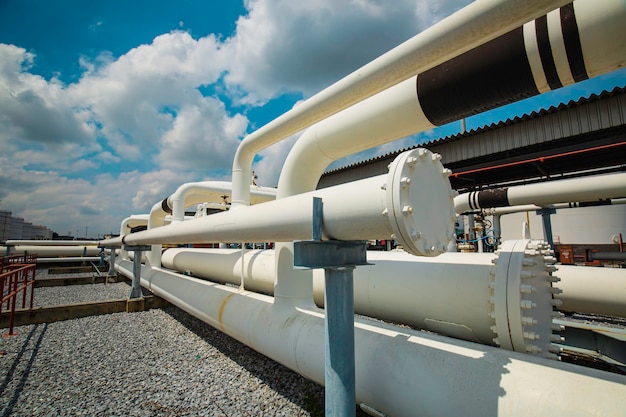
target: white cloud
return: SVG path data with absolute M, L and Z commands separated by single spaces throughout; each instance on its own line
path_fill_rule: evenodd
M 231 117 L 227 113 L 221 101 L 208 97 L 200 98 L 194 105 L 189 105 L 181 108 L 171 129 L 164 134 L 160 151 L 157 159 L 162 167 L 181 170 L 187 170 L 191 168 L 207 170 L 227 169 L 231 167 L 235 151 L 239 143 L 238 139 L 244 134 L 247 126 L 247 120 L 244 116 L 237 114 Z
M 64 143 L 84 143 L 94 139 L 94 127 L 88 124 L 82 112 L 74 109 L 72 103 L 66 96 L 64 87 L 56 78 L 48 81 L 41 77 L 28 72 L 34 60 L 34 55 L 22 49 L 12 45 L 0 44 L 0 144 L 5 144 L 10 141 L 21 140 L 49 147 L 53 147 Z
M 447 0 L 436 2 L 425 0 L 397 0 L 392 2 L 381 0 L 312 0 L 305 2 L 292 2 L 269 0 L 250 0 L 245 3 L 249 13 L 239 18 L 235 35 L 226 41 L 221 51 L 229 64 L 229 71 L 225 80 L 234 86 L 235 93 L 250 103 L 259 103 L 288 91 L 300 91 L 307 95 L 311 95 L 408 39 L 465 4 L 469 0 Z

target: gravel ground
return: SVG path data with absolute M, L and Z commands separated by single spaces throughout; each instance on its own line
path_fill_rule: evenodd
M 130 286 L 124 282 L 119 283 L 99 284 L 92 284 L 50 287 L 40 287 L 35 289 L 34 302 L 34 307 L 45 306 L 49 306 L 87 302 L 122 299 L 129 296 Z
M 173 306 L 164 309 L 135 313 L 120 313 L 45 324 L 16 327 L 18 336 L 0 339 L 0 416 L 312 416 L 323 415 L 323 388 L 261 355 Z

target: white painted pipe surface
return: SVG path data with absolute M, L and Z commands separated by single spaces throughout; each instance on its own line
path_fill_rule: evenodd
M 483 214 L 487 216 L 492 215 L 503 215 L 523 212 L 540 210 L 544 208 L 557 209 L 563 209 L 587 207 L 593 207 L 593 204 L 587 204 L 590 202 L 570 202 L 568 203 L 564 203 L 552 204 L 540 206 L 532 204 L 502 207 L 488 208 L 484 208 L 481 210 Z M 598 201 L 598 206 L 611 205 L 619 205 L 626 204 L 626 198 L 618 198 L 616 199 L 607 199 L 610 201 Z
M 474 2 L 381 56 L 310 98 L 248 136 L 242 142 L 237 150 L 233 164 L 233 208 L 242 205 L 247 205 L 249 201 L 249 190 L 248 185 L 251 173 L 251 164 L 256 153 L 322 120 L 415 75 L 446 61 L 567 3 L 567 1 L 517 0 L 480 0 Z
M 10 254 L 22 254 L 26 252 L 43 257 L 68 256 L 95 256 L 100 253 L 101 249 L 96 246 L 42 246 L 20 245 L 18 246 L 13 246 L 9 247 Z M 6 248 L 0 248 L 0 253 L 6 253 Z
M 575 416 L 618 416 L 626 409 L 626 377 L 619 375 L 508 351 L 501 349 L 403 328 L 364 318 L 355 318 L 356 404 L 364 403 L 383 414 L 397 417 L 466 415 L 488 417 L 543 415 L 570 417 Z M 284 303 L 274 303 L 273 298 L 157 269 L 142 267 L 142 284 L 154 293 L 243 343 L 311 380 L 324 384 L 324 313 L 314 308 L 294 307 Z M 132 276 L 132 262 L 121 260 L 116 266 L 121 275 Z
M 486 253 L 446 253 L 434 258 L 416 257 L 400 251 L 385 252 L 368 251 L 367 260 L 374 265 L 359 267 L 354 272 L 355 313 L 407 325 L 467 340 L 493 345 L 494 333 L 491 328 L 494 323 L 490 315 L 489 299 L 495 255 Z M 242 272 L 246 290 L 272 295 L 274 291 L 275 252 L 271 250 L 249 250 L 242 257 L 241 250 L 228 249 L 172 248 L 163 252 L 163 264 L 166 268 L 219 282 L 240 285 Z M 622 269 L 598 268 L 558 265 L 557 275 L 561 280 L 557 286 L 564 292 L 558 296 L 563 303 L 561 310 L 626 318 L 626 277 Z M 313 289 L 315 304 L 323 307 L 324 275 L 323 270 L 313 270 Z M 463 291 L 455 291 L 450 288 L 463 288 Z
M 150 212 L 148 226 L 148 230 L 165 225 L 165 220 L 168 213 L 171 214 L 171 222 L 176 223 L 185 219 L 185 208 L 189 206 L 206 202 L 212 202 L 225 203 L 225 199 L 230 198 L 232 187 L 231 182 L 219 181 L 204 181 L 200 182 L 186 183 L 182 185 L 171 195 L 161 202 L 154 204 Z M 275 200 L 276 190 L 268 187 L 262 187 L 250 185 L 251 204 L 257 204 L 263 202 Z M 158 244 L 153 244 L 150 251 L 147 255 L 150 264 L 160 268 L 160 257 L 162 249 L 162 245 Z
M 84 240 L 7 240 L 5 245 L 12 246 L 24 245 L 39 246 L 83 246 L 98 245 L 99 241 L 88 240 L 82 241 Z
M 545 182 L 498 189 L 464 193 L 454 198 L 455 212 L 460 213 L 476 209 L 506 206 L 514 206 L 532 204 L 540 206 L 573 201 L 592 201 L 610 198 L 621 198 L 626 196 L 626 173 L 611 174 Z
M 172 195 L 167 198 L 167 204 L 171 210 L 172 216 L 172 222 L 182 221 L 184 217 L 185 208 L 191 205 L 206 202 L 213 202 L 222 203 L 227 199 L 231 197 L 232 183 L 223 181 L 202 181 L 204 182 L 187 183 L 180 186 Z M 274 200 L 276 196 L 276 189 L 274 188 L 250 185 L 250 204 L 257 204 Z
M 453 193 L 448 180 L 449 171 L 444 169 L 437 156 L 423 149 L 417 149 L 400 154 L 391 165 L 389 174 L 311 192 L 278 200 L 199 218 L 103 241 L 102 246 L 119 244 L 132 245 L 158 244 L 163 243 L 264 242 L 290 241 L 311 238 L 313 197 L 323 198 L 323 233 L 325 238 L 340 240 L 362 240 L 382 238 L 394 238 L 402 243 L 411 253 L 434 256 L 445 251 L 453 235 L 455 215 L 452 206 Z
M 98 262 L 102 259 L 99 257 L 59 257 L 43 258 L 37 257 L 37 264 L 62 263 L 70 263 L 91 262 Z
M 558 265 L 558 275 L 562 280 L 558 285 L 564 292 L 559 296 L 563 303 L 560 309 L 565 311 L 605 315 L 626 318 L 626 269 L 617 268 Z
M 149 222 L 150 216 L 149 214 L 140 214 L 136 215 L 132 215 L 126 218 L 121 222 L 120 227 L 120 239 L 124 236 L 129 233 L 132 228 L 140 226 L 147 226 Z M 120 250 L 120 257 L 123 259 L 129 259 L 127 251 L 122 247 Z M 103 246 L 107 246 L 102 244 L 102 243 L 107 241 L 105 240 L 99 243 Z

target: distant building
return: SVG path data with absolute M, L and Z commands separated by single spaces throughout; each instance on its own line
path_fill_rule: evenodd
M 12 216 L 12 212 L 6 211 L 0 211 L 0 242 L 13 239 L 16 240 L 48 240 L 52 238 L 54 232 L 42 225 L 34 225 L 31 223 L 26 221 L 22 218 Z

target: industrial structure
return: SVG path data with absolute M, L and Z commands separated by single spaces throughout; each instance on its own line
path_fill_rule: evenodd
M 34 225 L 23 218 L 12 216 L 12 212 L 6 211 L 0 211 L 0 243 L 10 239 L 43 240 L 51 239 L 53 235 L 52 231 L 46 227 L 41 225 Z
M 512 173 L 505 187 L 474 190 L 458 185 L 464 176 L 446 167 L 445 143 L 407 150 L 391 157 L 383 172 L 317 189 L 324 171 L 334 160 L 455 120 L 621 68 L 626 64 L 626 4 L 622 1 L 478 0 L 327 88 L 242 140 L 233 162 L 232 183 L 210 182 L 187 184 L 155 204 L 149 214 L 131 215 L 122 221 L 119 237 L 98 242 L 111 254 L 111 269 L 134 280 L 130 297 L 141 297 L 140 285 L 245 344 L 310 379 L 326 386 L 326 415 L 352 415 L 355 403 L 374 416 L 527 416 L 619 416 L 626 410 L 626 364 L 623 327 L 597 327 L 609 349 L 598 352 L 586 343 L 587 328 L 564 314 L 572 312 L 626 319 L 626 278 L 622 268 L 557 265 L 551 242 L 529 236 L 520 226 L 511 239 L 502 231 L 495 253 L 449 253 L 457 245 L 459 216 L 476 210 L 551 207 L 574 202 L 620 201 L 626 197 L 626 175 L 618 157 L 609 169 L 579 178 L 555 164 L 556 178 L 547 183 L 528 183 Z M 276 190 L 250 184 L 252 162 L 257 152 L 307 127 L 286 158 Z M 491 184 L 483 175 L 494 149 L 487 149 L 473 161 L 472 184 Z M 395 251 L 366 251 L 368 241 L 396 241 Z M 614 372 L 564 362 L 573 356 L 599 362 Z M 185 208 L 204 203 L 196 218 L 185 218 Z M 271 243 L 274 249 L 247 249 L 247 243 Z M 229 208 L 210 215 L 205 209 L 222 205 Z M 192 248 L 196 244 L 219 244 L 217 248 Z M 333 335 L 341 340 L 344 346 L 333 344 Z M 514 144 L 523 143 L 513 130 Z M 584 149 L 587 142 L 583 137 L 577 145 Z M 130 233 L 136 226 L 145 226 L 145 230 Z M 224 247 L 239 243 L 240 250 Z M 623 224 L 614 227 L 623 234 Z

